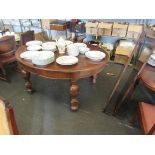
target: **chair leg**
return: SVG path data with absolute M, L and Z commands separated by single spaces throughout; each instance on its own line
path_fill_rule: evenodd
M 5 68 L 2 66 L 0 68 L 2 72 L 1 76 L 0 74 L 0 79 L 5 81 L 10 82 L 10 81 L 7 76 Z
M 121 98 L 121 102 L 120 100 L 118 104 L 117 103 L 114 109 L 113 113 L 116 114 L 119 109 L 126 99 L 128 97 L 132 98 L 132 97 L 134 93 L 134 91 L 136 87 L 139 83 L 139 82 L 138 78 L 134 83 L 132 83 L 125 93 L 122 99 Z M 128 102 L 127 101 L 127 103 L 128 103 Z
M 136 111 L 132 116 L 132 117 L 129 123 L 133 126 L 135 122 L 138 118 L 138 111 Z
M 154 124 L 148 133 L 148 135 L 152 135 L 155 130 L 155 124 Z

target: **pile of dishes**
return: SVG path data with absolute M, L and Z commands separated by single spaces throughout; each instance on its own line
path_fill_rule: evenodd
M 27 49 L 27 50 L 32 51 L 37 51 L 42 49 L 41 44 L 42 46 L 42 41 L 41 41 L 33 40 L 35 41 L 30 41 L 26 43 Z
M 91 60 L 94 61 L 100 61 L 105 58 L 106 54 L 100 51 L 89 51 L 85 53 L 85 56 Z
M 36 54 L 35 57 L 32 58 L 32 63 L 36 65 L 44 65 L 42 66 L 47 65 L 51 63 L 54 62 L 54 57 L 55 59 L 54 54 L 54 53 L 50 51 L 46 51 L 42 52 L 38 52 L 37 56 Z
M 54 52 L 56 51 L 56 42 L 46 42 L 42 44 L 42 50 L 46 51 L 47 50 Z
M 53 62 L 55 58 L 54 53 L 51 51 L 43 51 L 45 52 L 39 51 L 28 51 L 21 53 L 20 57 L 28 61 L 31 61 L 33 64 L 38 65 L 45 65 L 49 64 Z
M 78 63 L 78 58 L 74 56 L 61 56 L 57 58 L 56 61 L 58 64 L 63 65 L 73 65 L 77 63 Z
M 154 66 L 155 66 L 155 54 L 152 54 L 149 58 L 148 63 L 149 65 Z
M 48 42 L 42 43 L 42 41 L 33 40 L 35 41 L 30 41 L 26 43 L 27 49 L 27 50 L 32 51 L 37 51 L 41 50 L 46 51 L 50 51 L 55 52 L 56 50 L 56 42 Z

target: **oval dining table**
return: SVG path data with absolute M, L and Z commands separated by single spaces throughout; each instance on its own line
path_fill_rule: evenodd
M 105 66 L 108 62 L 109 60 L 109 56 L 107 52 L 101 48 L 97 46 L 93 45 L 87 45 L 90 49 L 91 50 L 98 50 L 103 52 L 106 54 L 105 58 L 98 62 L 93 61 L 85 57 L 85 55 L 81 54 L 77 57 L 78 59 L 78 63 L 73 65 L 60 65 L 56 63 L 56 60 L 52 63 L 45 66 L 39 66 L 35 65 L 29 61 L 24 60 L 19 55 L 27 50 L 26 46 L 22 46 L 18 48 L 15 55 L 21 72 L 22 77 L 25 81 L 25 85 L 27 92 L 32 93 L 33 89 L 32 86 L 32 82 L 30 81 L 30 77 L 31 73 L 33 73 L 46 78 L 55 79 L 63 79 L 70 80 L 70 87 L 69 91 L 70 95 L 70 109 L 73 111 L 77 111 L 79 107 L 79 102 L 77 98 L 80 88 L 79 90 L 78 80 L 81 78 L 92 77 L 92 83 L 96 83 L 97 74 L 102 71 Z M 61 56 L 57 50 L 55 53 L 55 59 Z

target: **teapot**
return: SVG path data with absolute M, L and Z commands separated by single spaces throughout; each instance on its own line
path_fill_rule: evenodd
M 56 39 L 56 43 L 60 54 L 61 54 L 65 53 L 66 45 L 65 41 L 61 36 L 58 41 Z

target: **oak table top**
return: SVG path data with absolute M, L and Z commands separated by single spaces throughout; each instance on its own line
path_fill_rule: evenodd
M 44 66 L 37 66 L 28 61 L 24 60 L 21 57 L 20 59 L 20 54 L 26 51 L 26 46 L 22 46 L 18 48 L 15 55 L 18 63 L 21 70 L 21 74 L 24 80 L 25 80 L 25 84 L 27 91 L 31 93 L 33 89 L 32 88 L 32 84 L 30 80 L 30 73 L 34 73 L 40 76 L 53 79 L 67 79 L 71 81 L 70 91 L 71 101 L 71 110 L 74 111 L 78 110 L 79 104 L 78 99 L 77 101 L 77 96 L 79 92 L 79 86 L 77 82 L 80 78 L 91 77 L 93 77 L 93 83 L 95 83 L 96 82 L 97 74 L 102 71 L 105 66 L 108 62 L 109 60 L 109 56 L 106 51 L 97 46 L 91 45 L 87 45 L 90 49 L 91 50 L 98 50 L 104 52 L 106 55 L 106 57 L 102 60 L 98 62 L 95 62 L 87 58 L 83 55 L 81 54 L 77 57 L 79 61 L 78 62 L 77 64 L 68 66 L 60 65 L 56 63 L 56 61 L 48 65 Z M 63 55 L 60 55 L 58 51 L 56 51 L 55 54 L 55 59 Z

